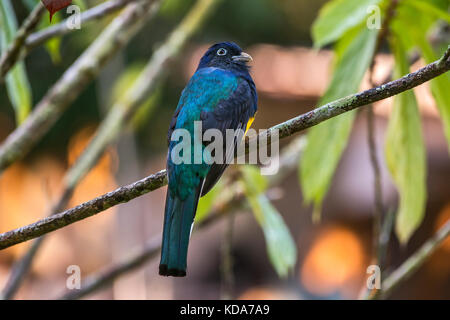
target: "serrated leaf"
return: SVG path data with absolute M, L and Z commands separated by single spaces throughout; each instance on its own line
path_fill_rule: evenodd
M 337 40 L 348 31 L 352 28 L 360 24 L 368 15 L 368 10 L 369 6 L 378 5 L 382 0 L 332 0 L 324 5 L 321 9 L 318 17 L 314 22 L 312 28 L 312 35 L 315 47 L 321 47 Z
M 317 220 L 321 205 L 344 149 L 345 149 L 356 113 L 351 111 L 324 122 L 310 129 L 307 136 L 307 143 L 299 164 L 299 178 L 305 202 L 314 204 L 315 220 Z M 377 36 L 377 32 L 369 30 L 363 27 L 352 42 L 348 41 L 347 35 L 353 37 L 354 32 L 350 31 L 341 41 L 349 43 L 344 47 L 339 46 L 339 50 L 336 50 L 336 62 L 331 82 L 325 94 L 320 100 L 319 105 L 341 98 L 353 93 L 357 92 L 364 75 L 370 64 L 374 53 Z
M 31 110 L 32 100 L 31 88 L 28 79 L 25 69 L 25 64 L 22 62 L 17 62 L 11 69 L 5 77 L 8 96 L 14 108 L 16 117 L 16 122 L 19 124 L 25 120 Z M 0 3 L 0 27 L 1 49 L 2 53 L 7 49 L 9 45 L 14 39 L 17 29 L 17 22 L 14 10 L 13 9 L 10 0 L 2 0 Z
M 401 243 L 406 243 L 423 220 L 425 211 L 426 189 L 426 166 L 425 151 L 420 119 L 417 102 L 413 91 L 409 90 L 394 97 L 394 107 L 391 115 L 389 121 L 386 138 L 386 159 L 387 165 L 399 192 L 399 203 L 395 228 L 397 236 Z M 409 72 L 409 65 L 405 50 L 397 37 L 392 43 L 392 47 L 395 57 L 395 62 L 394 77 L 399 78 Z
M 244 185 L 245 194 L 252 209 L 255 218 L 262 229 L 264 234 L 269 260 L 280 277 L 286 277 L 290 271 L 294 268 L 297 258 L 297 252 L 296 245 L 281 215 L 274 207 L 264 193 L 267 183 L 264 177 L 259 173 L 259 169 L 254 166 L 242 166 L 241 169 Z M 262 187 L 258 186 L 259 181 L 263 183 Z

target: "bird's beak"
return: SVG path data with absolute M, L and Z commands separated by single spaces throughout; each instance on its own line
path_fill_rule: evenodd
M 241 52 L 241 54 L 237 56 L 232 56 L 232 60 L 235 62 L 248 62 L 253 61 L 252 57 L 248 54 L 244 52 Z

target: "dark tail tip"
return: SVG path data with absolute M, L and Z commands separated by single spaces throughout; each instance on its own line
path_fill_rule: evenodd
M 186 272 L 185 270 L 177 269 L 174 268 L 168 269 L 168 266 L 165 264 L 160 264 L 159 269 L 159 275 L 166 276 L 180 277 L 184 277 L 186 276 Z

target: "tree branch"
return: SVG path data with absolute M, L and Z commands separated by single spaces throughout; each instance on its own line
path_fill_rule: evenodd
M 187 16 L 171 34 L 166 42 L 154 54 L 140 76 L 132 87 L 126 94 L 127 99 L 116 102 L 111 108 L 106 118 L 102 123 L 96 134 L 82 154 L 64 176 L 64 190 L 55 207 L 50 211 L 49 216 L 64 210 L 71 195 L 78 182 L 88 173 L 107 148 L 121 133 L 121 129 L 142 105 L 142 100 L 152 93 L 161 77 L 164 76 L 165 66 L 169 60 L 175 56 L 198 28 L 218 1 L 214 0 L 201 0 L 195 5 Z M 42 237 L 38 243 L 34 243 L 25 256 L 14 265 L 12 274 L 3 292 L 3 296 L 7 299 L 11 298 L 19 286 L 42 242 Z
M 13 41 L 0 58 L 0 81 L 4 81 L 3 80 L 8 71 L 12 68 L 19 58 L 19 56 L 25 42 L 26 37 L 35 29 L 45 11 L 45 8 L 40 1 L 25 20 L 22 25 L 17 32 Z
M 58 300 L 72 300 L 79 299 L 111 283 L 118 277 L 139 267 L 149 260 L 157 256 L 161 248 L 160 242 L 162 241 L 160 236 L 154 238 L 146 244 L 143 250 L 124 261 L 106 269 L 93 276 L 88 277 L 86 281 L 82 285 L 81 289 L 77 290 L 73 290 L 58 298 Z
M 159 252 L 161 244 L 161 237 L 157 237 L 148 243 L 140 253 L 114 266 L 108 268 L 100 272 L 96 275 L 89 276 L 87 280 L 82 285 L 81 290 L 74 290 L 64 295 L 58 299 L 79 299 L 111 283 L 119 277 L 141 266 L 148 261 L 156 256 Z M 268 176 L 269 186 L 274 186 L 291 174 L 291 172 L 297 168 L 300 155 L 305 145 L 305 138 L 302 136 L 289 143 L 284 149 L 280 157 L 280 170 L 274 175 Z M 234 186 L 230 188 L 233 193 L 224 199 L 221 199 L 220 203 L 216 203 L 211 213 L 200 222 L 195 224 L 195 230 L 203 229 L 219 220 L 223 217 L 227 217 L 237 209 L 243 207 L 245 198 L 241 189 Z
M 48 92 L 21 126 L 11 133 L 0 147 L 0 173 L 17 160 L 23 157 L 39 140 L 50 128 L 53 124 L 90 81 L 96 77 L 102 68 L 133 36 L 143 25 L 145 21 L 154 15 L 159 7 L 160 0 L 154 0 L 129 4 L 125 10 L 119 16 L 114 19 L 102 33 L 62 76 Z
M 369 150 L 369 158 L 373 173 L 374 208 L 373 229 L 373 254 L 374 264 L 378 264 L 378 265 L 382 271 L 384 268 L 384 261 L 383 261 L 379 242 L 382 223 L 384 212 L 381 167 L 377 155 L 375 115 L 372 104 L 367 107 L 367 139 Z M 383 44 L 383 43 L 390 33 L 390 24 L 395 15 L 398 4 L 398 0 L 391 0 L 386 10 L 386 15 L 381 30 L 378 35 L 374 53 L 378 53 Z M 372 87 L 377 86 L 373 78 L 375 63 L 376 65 L 375 55 L 374 56 L 369 71 L 369 82 Z
M 156 189 L 167 184 L 165 169 L 150 176 L 126 186 L 121 187 L 113 191 L 58 214 L 47 217 L 33 224 L 11 231 L 5 233 L 0 236 L 1 241 L 0 250 L 15 244 L 28 240 L 41 236 L 49 232 L 56 230 L 80 220 L 96 214 L 120 203 L 124 203 Z
M 273 127 L 263 134 L 269 137 L 274 129 L 278 129 L 280 138 L 288 137 L 297 132 L 304 130 L 343 113 L 353 110 L 359 107 L 373 103 L 390 97 L 418 86 L 450 70 L 450 45 L 441 59 L 425 66 L 417 71 L 406 75 L 400 78 L 377 87 L 333 101 L 299 116 L 277 125 Z
M 369 297 L 369 299 L 383 299 L 389 296 L 393 290 L 406 280 L 423 265 L 426 260 L 438 249 L 440 245 L 446 238 L 450 236 L 450 219 L 438 231 L 433 237 L 428 240 L 411 256 L 399 267 L 395 270 L 382 282 L 381 289 L 376 292 L 373 296 Z
M 135 1 L 151 1 L 149 0 L 111 0 L 102 3 L 81 13 L 80 17 L 80 21 L 82 25 L 88 22 L 98 20 L 125 7 L 129 3 Z M 31 51 L 34 48 L 44 43 L 48 40 L 53 37 L 64 35 L 73 31 L 75 31 L 78 29 L 69 29 L 67 26 L 67 18 L 59 23 L 51 26 L 45 29 L 31 34 L 26 38 L 25 45 L 27 52 Z
M 110 144 L 115 141 L 122 131 L 123 127 L 133 116 L 149 95 L 153 93 L 159 81 L 165 76 L 167 69 L 167 65 L 181 50 L 188 40 L 200 26 L 218 2 L 218 0 L 198 0 L 194 6 L 187 15 L 177 27 L 170 35 L 164 44 L 155 51 L 147 64 L 134 82 L 124 95 L 125 99 L 119 99 L 110 109 L 106 117 L 102 122 L 95 135 L 76 162 L 68 171 L 64 179 L 66 186 L 73 188 L 77 183 L 95 164 Z
M 408 90 L 444 73 L 450 69 L 450 45 L 444 56 L 439 60 L 401 78 L 383 85 L 335 101 L 277 125 L 260 134 L 270 136 L 274 130 L 279 129 L 279 138 L 285 138 L 328 119 L 361 106 L 375 102 Z M 130 185 L 121 188 L 71 209 L 39 221 L 24 227 L 0 234 L 0 250 L 11 246 L 43 235 L 103 211 L 110 207 L 133 199 L 166 184 L 165 169 L 157 173 Z

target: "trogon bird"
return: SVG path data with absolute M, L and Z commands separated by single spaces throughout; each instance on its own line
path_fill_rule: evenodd
M 253 121 L 257 108 L 257 95 L 255 85 L 249 72 L 248 62 L 252 61 L 251 56 L 246 53 L 237 45 L 231 42 L 223 42 L 211 46 L 202 57 L 195 73 L 191 78 L 183 91 L 171 122 L 168 134 L 168 154 L 167 163 L 168 185 L 165 208 L 164 225 L 161 258 L 159 269 L 159 275 L 181 277 L 186 275 L 188 245 L 199 198 L 209 192 L 222 175 L 227 166 L 227 161 L 210 164 L 202 158 L 201 162 L 181 163 L 173 163 L 171 153 L 178 141 L 171 141 L 172 133 L 177 129 L 186 129 L 194 136 L 194 122 L 201 121 L 203 133 L 208 129 L 219 129 L 225 139 L 227 129 L 247 131 Z M 229 157 L 230 149 L 243 141 L 235 137 L 233 143 L 225 143 L 224 150 L 225 157 Z M 191 150 L 199 146 L 203 151 L 208 144 L 191 138 Z

